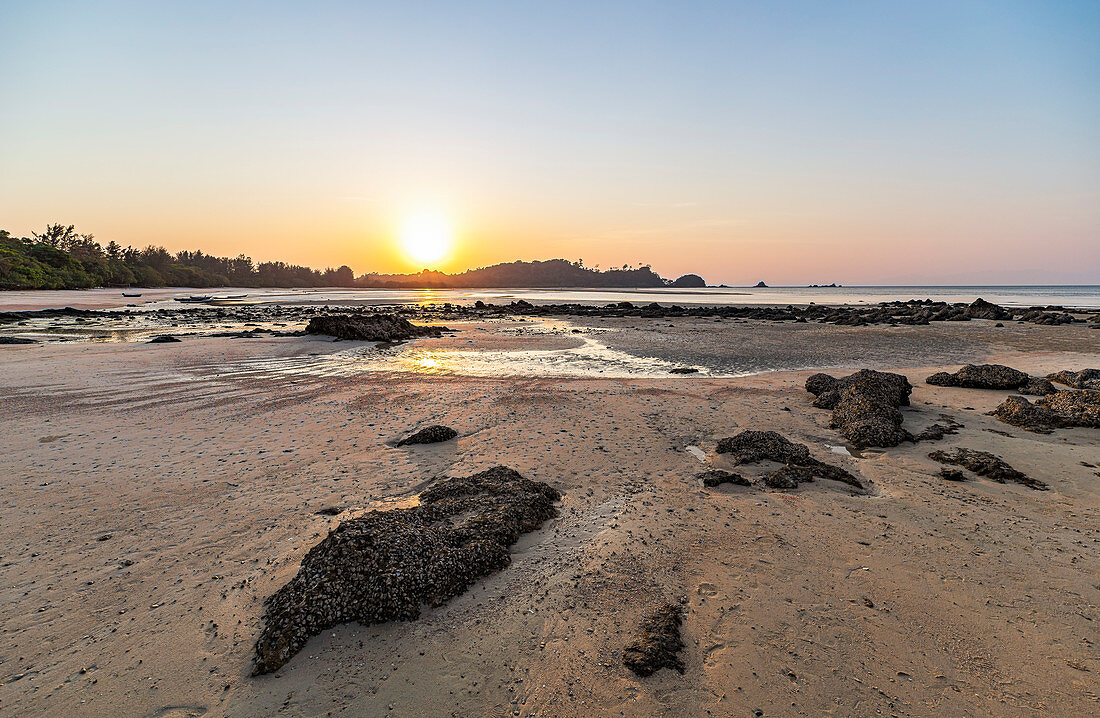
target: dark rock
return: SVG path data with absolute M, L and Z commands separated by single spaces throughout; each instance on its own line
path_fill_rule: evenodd
M 336 516 L 343 512 L 347 508 L 342 506 L 330 506 L 319 509 L 315 513 L 316 515 L 331 516 Z
M 735 436 L 721 439 L 718 443 L 717 454 L 731 454 L 734 465 L 753 463 L 763 460 L 769 460 L 784 464 L 790 467 L 800 467 L 809 469 L 812 476 L 843 482 L 857 488 L 863 489 L 861 482 L 848 472 L 815 459 L 810 454 L 808 447 L 792 442 L 785 437 L 773 431 L 762 431 L 746 430 Z M 793 472 L 785 475 L 785 479 L 775 479 L 781 481 L 792 478 L 796 479 L 803 474 Z
M 309 638 L 332 626 L 352 621 L 368 624 L 417 618 L 424 603 L 439 605 L 460 593 L 477 580 L 510 564 L 509 548 L 523 534 L 536 529 L 555 514 L 559 493 L 547 484 L 528 480 L 510 468 L 499 466 L 469 477 L 443 479 L 422 493 L 418 506 L 374 512 L 344 522 L 307 553 L 296 576 L 266 601 L 262 629 L 255 646 L 255 675 L 268 673 L 282 666 L 303 647 Z
M 797 488 L 800 483 L 806 483 L 814 481 L 814 473 L 812 469 L 802 466 L 794 466 L 788 465 L 779 469 L 764 476 L 764 484 L 770 488 L 777 489 L 792 489 Z
M 946 435 L 957 434 L 959 429 L 965 427 L 953 418 L 945 414 L 941 414 L 941 419 L 944 423 L 934 423 L 923 430 L 913 438 L 913 443 L 918 443 L 922 441 L 935 441 L 940 440 Z
M 768 286 L 764 281 L 760 281 L 755 285 L 753 286 L 756 288 L 768 288 Z
M 945 467 L 940 470 L 939 476 L 947 481 L 960 482 L 966 481 L 966 475 L 961 471 Z
M 697 373 L 699 370 L 693 367 L 677 367 L 670 370 L 670 373 L 675 374 L 690 374 Z
M 670 286 L 677 288 L 702 288 L 706 287 L 706 283 L 703 278 L 695 274 L 684 274 L 672 282 Z
M 25 345 L 36 344 L 40 342 L 33 339 L 9 336 L 0 336 L 0 345 Z
M 1034 404 L 1021 396 L 1010 396 L 990 413 L 1005 423 L 1038 432 L 1047 432 L 1055 428 L 1082 427 L 1100 428 L 1100 392 L 1088 390 L 1075 391 L 1067 390 L 1061 390 L 1041 397 Z
M 1028 381 L 1017 390 L 1023 395 L 1043 396 L 1055 393 L 1058 389 L 1048 380 L 1043 378 L 1031 377 Z
M 696 475 L 696 478 L 701 479 L 704 486 L 709 487 L 714 487 L 726 483 L 731 483 L 737 485 L 748 486 L 752 483 L 739 474 L 721 470 L 709 470 Z
M 1000 306 L 987 301 L 981 298 L 978 298 L 966 308 L 967 316 L 974 319 L 988 319 L 995 320 L 1012 319 L 1013 313 Z
M 951 452 L 936 451 L 929 454 L 930 458 L 941 463 L 962 466 L 977 474 L 991 479 L 999 483 L 1011 482 L 1020 484 L 1035 490 L 1046 490 L 1050 487 L 1045 482 L 1029 477 L 1013 468 L 997 456 L 988 452 L 963 448 L 954 448 Z
M 927 377 L 926 383 L 937 386 L 1007 390 L 1012 390 L 1027 384 L 1031 378 L 1027 373 L 1003 365 L 993 364 L 976 365 L 968 364 L 953 374 L 946 372 L 940 372 Z
M 305 330 L 306 334 L 330 335 L 340 339 L 385 342 L 403 341 L 419 337 L 439 337 L 444 329 L 440 327 L 431 327 L 414 325 L 407 320 L 394 314 L 340 314 L 315 316 L 311 318 Z
M 829 427 L 839 429 L 842 435 L 857 448 L 872 446 L 894 446 L 913 437 L 901 428 L 903 417 L 898 407 L 908 405 L 912 386 L 904 375 L 864 369 L 839 379 L 823 374 L 814 374 L 806 382 L 806 390 L 816 395 L 813 406 L 833 410 Z
M 437 443 L 450 440 L 458 436 L 458 433 L 452 428 L 440 425 L 433 425 L 420 430 L 405 438 L 397 442 L 396 446 L 400 447 L 408 445 Z
M 1073 371 L 1065 370 L 1046 376 L 1048 380 L 1079 389 L 1087 389 L 1100 390 L 1100 369 L 1084 369 L 1079 371 Z
M 182 341 L 178 338 L 171 335 L 161 335 L 151 338 L 147 343 L 151 344 L 170 343 L 177 343 Z
M 663 668 L 671 668 L 683 673 L 685 665 L 677 654 L 685 647 L 680 635 L 680 629 L 682 622 L 683 608 L 679 605 L 670 603 L 662 606 L 644 618 L 640 626 L 640 636 L 624 648 L 622 654 L 624 665 L 636 674 L 643 677 L 648 676 Z
M 814 374 L 806 380 L 805 389 L 816 396 L 813 407 L 824 409 L 834 409 L 847 389 L 853 386 L 872 389 L 887 396 L 888 402 L 894 406 L 908 406 L 910 402 L 909 397 L 913 388 L 906 376 L 899 374 L 863 369 L 839 379 L 823 373 Z

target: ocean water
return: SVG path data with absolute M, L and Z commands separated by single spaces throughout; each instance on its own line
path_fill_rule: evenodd
M 1059 305 L 1069 308 L 1100 308 L 1100 285 L 1038 285 L 1034 286 L 863 286 L 814 288 L 798 287 L 675 289 L 446 289 L 402 290 L 380 289 L 276 289 L 230 288 L 194 290 L 185 288 L 142 290 L 141 298 L 123 298 L 119 289 L 76 290 L 30 292 L 0 290 L 0 310 L 23 310 L 70 306 L 93 308 L 121 307 L 131 304 L 142 310 L 188 306 L 175 301 L 175 297 L 199 294 L 218 296 L 245 294 L 245 299 L 224 302 L 250 304 L 276 303 L 379 304 L 448 302 L 468 305 L 478 300 L 497 304 L 520 300 L 536 303 L 567 303 L 600 304 L 627 301 L 637 304 L 700 304 L 805 305 L 811 303 L 835 305 L 856 305 L 898 300 L 923 299 L 968 303 L 979 297 L 995 303 L 1013 307 Z

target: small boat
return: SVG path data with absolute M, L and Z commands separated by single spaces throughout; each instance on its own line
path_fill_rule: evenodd
M 141 297 L 143 293 L 132 293 L 122 292 L 122 296 L 125 297 Z
M 183 303 L 202 303 L 210 301 L 213 298 L 209 295 L 191 295 L 187 297 L 174 297 L 175 301 Z
M 238 294 L 234 295 L 228 295 L 224 297 L 220 297 L 220 299 L 242 299 L 247 297 L 247 294 Z

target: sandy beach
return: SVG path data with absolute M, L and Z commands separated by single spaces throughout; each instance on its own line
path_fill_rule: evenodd
M 928 386 L 925 376 L 967 362 L 1000 362 L 1036 375 L 1097 365 L 1100 337 L 1089 327 L 969 323 L 911 327 L 862 327 L 697 320 L 655 323 L 607 317 L 574 330 L 538 331 L 539 323 L 459 323 L 449 337 L 415 340 L 393 352 L 562 349 L 594 339 L 608 350 L 648 359 L 672 356 L 791 368 L 736 377 L 465 376 L 454 366 L 335 372 L 324 360 L 359 344 L 314 337 L 190 338 L 176 344 L 84 343 L 2 347 L 0 357 L 0 405 L 5 427 L 0 710 L 4 715 L 145 716 L 393 715 L 398 716 L 1085 715 L 1097 710 L 1100 688 L 1096 623 L 1100 618 L 1100 449 L 1095 428 L 1030 433 L 986 415 L 1010 392 Z M 250 675 L 265 599 L 294 576 L 304 555 L 342 521 L 374 509 L 405 505 L 436 477 L 469 475 L 500 464 L 561 491 L 559 515 L 512 546 L 512 564 L 414 621 L 327 629 L 274 674 Z M 948 414 L 965 427 L 940 441 L 850 451 L 802 385 L 818 366 L 839 376 L 861 367 L 903 372 L 915 386 L 903 420 L 913 433 Z M 823 479 L 786 491 L 728 485 L 705 489 L 695 474 L 731 466 L 715 442 L 746 429 L 769 429 L 807 445 L 815 457 L 853 473 L 867 490 Z M 646 611 L 669 600 L 684 605 L 682 673 L 667 669 L 642 679 L 624 668 L 621 653 Z M 943 481 L 928 452 L 958 446 L 987 451 L 1050 485 L 1049 492 L 973 477 L 961 483 Z M 393 440 L 434 422 L 456 428 L 459 438 L 441 444 L 394 448 Z M 754 479 L 763 469 L 737 467 Z

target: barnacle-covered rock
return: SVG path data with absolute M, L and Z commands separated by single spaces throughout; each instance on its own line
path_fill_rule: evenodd
M 1082 389 L 1087 389 L 1100 390 L 1100 369 L 1094 369 L 1090 368 L 1077 371 L 1065 370 L 1050 374 L 1046 378 L 1051 381 L 1075 388 Z
M 806 381 L 806 390 L 816 396 L 812 406 L 833 411 L 830 421 L 830 428 L 836 428 L 857 448 L 872 446 L 894 446 L 913 437 L 902 428 L 903 417 L 898 407 L 908 405 L 912 386 L 904 375 L 864 369 L 839 379 L 825 374 L 815 374 Z
M 936 451 L 929 454 L 930 458 L 941 463 L 962 466 L 977 474 L 991 479 L 999 483 L 1014 482 L 1036 490 L 1046 490 L 1050 487 L 1044 482 L 1026 475 L 1012 467 L 992 453 L 959 447 L 949 452 L 943 451 Z
M 978 365 L 968 364 L 954 373 L 942 372 L 935 373 L 926 379 L 926 383 L 937 386 L 971 388 L 1009 390 L 1016 389 L 1027 384 L 1031 378 L 1028 374 L 1004 365 L 994 364 L 988 364 Z
M 637 675 L 646 677 L 663 668 L 671 668 L 683 673 L 685 665 L 677 654 L 685 647 L 679 632 L 682 622 L 683 607 L 677 604 L 669 603 L 660 607 L 644 618 L 640 626 L 640 636 L 623 649 L 623 663 Z
M 512 469 L 499 466 L 469 477 L 443 479 L 420 494 L 420 504 L 409 508 L 377 511 L 343 522 L 304 557 L 297 575 L 265 602 L 264 625 L 255 647 L 255 675 L 276 671 L 295 655 L 309 638 L 330 627 L 353 620 L 366 624 L 417 618 L 424 603 L 438 605 L 465 591 L 471 583 L 510 564 L 509 548 L 524 533 L 531 531 L 556 514 L 554 504 L 561 495 L 547 484 L 528 480 Z
M 1005 423 L 1038 432 L 1048 432 L 1055 428 L 1078 427 L 1100 427 L 1100 391 L 1083 390 L 1079 391 L 1061 390 L 1038 398 L 1034 404 L 1021 396 L 1010 396 L 990 413 Z
M 404 438 L 397 442 L 396 446 L 400 447 L 408 445 L 437 443 L 450 440 L 458 436 L 457 431 L 452 428 L 441 425 L 431 425 L 412 434 Z
M 747 430 L 735 436 L 721 439 L 718 443 L 717 454 L 730 454 L 734 465 L 748 464 L 768 460 L 784 464 L 789 468 L 799 468 L 807 470 L 786 472 L 770 481 L 765 476 L 765 484 L 774 488 L 795 488 L 799 481 L 806 481 L 816 477 L 839 481 L 861 489 L 864 485 L 847 471 L 812 458 L 807 446 L 793 442 L 776 432 Z
M 704 486 L 709 487 L 714 487 L 726 483 L 744 486 L 750 486 L 751 482 L 739 474 L 721 470 L 708 470 L 697 475 L 697 478 L 701 479 Z
M 315 316 L 311 318 L 305 330 L 305 334 L 317 334 L 334 336 L 339 339 L 381 342 L 390 342 L 403 341 L 419 337 L 440 337 L 443 327 L 414 325 L 406 319 L 393 314 L 377 313 L 361 313 L 359 314 L 336 314 Z
M 1019 387 L 1018 391 L 1022 394 L 1036 396 L 1045 396 L 1059 391 L 1048 379 L 1037 377 L 1030 377 L 1028 382 Z

